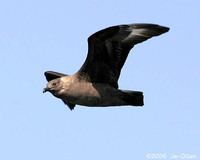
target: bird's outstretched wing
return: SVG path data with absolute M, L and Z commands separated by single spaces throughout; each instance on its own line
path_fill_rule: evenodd
M 132 24 L 130 25 L 122 25 L 110 27 L 95 33 L 88 38 L 88 42 L 89 46 L 88 53 L 86 60 L 80 70 L 76 73 L 79 77 L 91 82 L 96 83 L 107 83 L 116 88 L 118 88 L 118 80 L 120 75 L 121 69 L 124 64 L 129 52 L 134 45 L 142 42 L 154 36 L 160 35 L 168 31 L 169 28 L 153 24 Z

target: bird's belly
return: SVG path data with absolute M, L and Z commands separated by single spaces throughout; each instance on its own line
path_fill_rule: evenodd
M 122 101 L 120 99 L 120 95 L 117 89 L 114 88 L 104 84 L 97 84 L 87 83 L 81 84 L 81 83 L 73 87 L 71 87 L 71 91 L 69 93 L 66 97 L 66 100 L 73 104 L 75 104 L 87 106 L 113 106 L 122 105 Z

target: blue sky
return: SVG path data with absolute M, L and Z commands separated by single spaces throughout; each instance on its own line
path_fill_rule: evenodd
M 168 160 L 173 153 L 179 155 L 183 153 L 194 155 L 199 159 L 200 155 L 200 105 L 199 101 L 200 89 L 200 78 L 199 74 L 200 64 L 199 44 L 200 32 L 200 1 L 174 0 L 163 1 L 157 0 L 147 1 L 143 0 L 137 1 L 124 0 L 114 1 L 101 0 L 69 1 L 60 0 L 56 1 L 37 0 L 31 1 L 12 0 L 0 2 L 0 58 L 1 77 L 0 138 L 0 160 L 33 160 L 37 159 L 60 160 L 76 160 L 83 159 L 108 160 L 112 159 L 119 160 L 123 159 L 130 160 L 136 159 L 140 160 L 149 159 L 145 156 L 149 153 L 156 154 L 166 154 Z M 132 23 L 153 23 L 171 27 L 169 32 L 158 37 L 153 38 L 134 47 L 131 51 L 122 72 L 119 82 L 120 89 L 140 90 L 144 92 L 145 98 L 145 107 L 126 107 L 94 108 L 78 106 L 72 112 L 65 106 L 61 100 L 55 98 L 49 93 L 43 94 L 42 90 L 47 83 L 43 74 L 47 69 L 68 74 L 74 74 L 82 65 L 87 55 L 87 38 L 96 31 L 114 25 Z

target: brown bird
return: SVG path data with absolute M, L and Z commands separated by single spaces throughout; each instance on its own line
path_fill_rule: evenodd
M 88 53 L 87 57 L 83 65 L 78 72 L 73 75 L 68 75 L 56 72 L 50 71 L 45 72 L 46 79 L 49 81 L 46 88 L 44 88 L 43 92 L 49 91 L 56 97 L 62 99 L 65 104 L 72 110 L 76 104 L 85 106 L 94 107 L 121 106 L 131 105 L 132 106 L 144 106 L 143 97 L 143 92 L 137 91 L 122 90 L 118 89 L 118 81 L 120 74 L 122 68 L 125 62 L 129 52 L 135 45 L 144 41 L 154 36 L 158 36 L 164 33 L 169 31 L 169 28 L 161 26 L 154 24 L 131 24 L 129 25 L 121 25 L 110 27 L 95 33 L 88 38 L 88 42 L 89 46 Z

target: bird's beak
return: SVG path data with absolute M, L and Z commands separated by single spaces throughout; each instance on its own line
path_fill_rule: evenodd
M 50 90 L 50 89 L 51 88 L 47 87 L 43 89 L 43 93 L 44 93 Z

